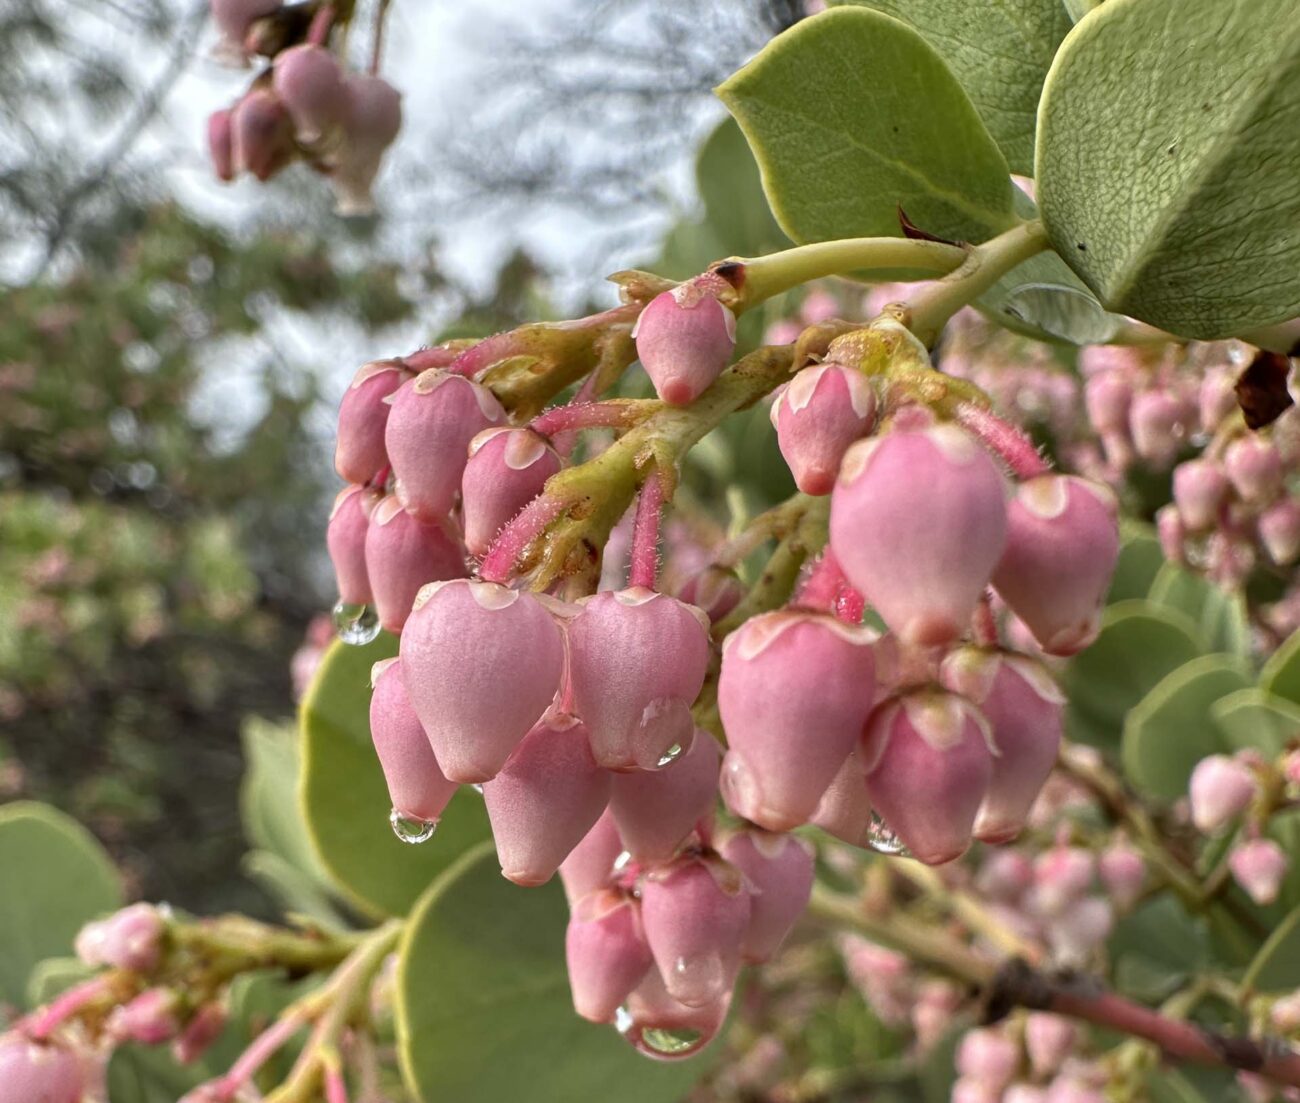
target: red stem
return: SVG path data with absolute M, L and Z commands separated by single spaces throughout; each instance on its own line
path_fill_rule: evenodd
M 420 349 L 400 359 L 408 370 L 418 373 L 433 368 L 449 368 L 466 350 L 462 348 L 435 346 Z
M 800 588 L 793 602 L 796 606 L 830 613 L 846 623 L 860 624 L 865 608 L 865 599 L 848 581 L 831 549 L 827 547 Z
M 331 1064 L 326 1066 L 324 1074 L 324 1086 L 326 1103 L 348 1103 L 348 1093 L 345 1080 L 341 1069 Z
M 229 1071 L 216 1082 L 217 1097 L 222 1100 L 233 1100 L 239 1091 L 276 1052 L 285 1045 L 294 1034 L 306 1024 L 305 1017 L 300 1013 L 288 1015 L 278 1020 L 256 1037 L 231 1067 Z
M 976 608 L 972 621 L 972 635 L 976 644 L 988 647 L 996 647 L 999 643 L 997 624 L 992 611 L 991 591 L 986 590 Z
M 479 572 L 481 579 L 501 583 L 508 581 L 514 574 L 517 561 L 527 547 L 564 508 L 564 502 L 542 493 L 519 512 L 502 530 L 484 558 Z
M 334 21 L 335 13 L 333 3 L 327 3 L 318 9 L 314 15 L 308 29 L 306 40 L 309 45 L 320 46 L 325 44 Z
M 1028 479 L 1049 473 L 1051 468 L 1041 455 L 1031 439 L 1020 429 L 987 409 L 965 402 L 956 409 L 956 420 L 1002 460 L 1019 479 Z
M 553 438 L 557 434 L 592 428 L 622 428 L 633 422 L 633 409 L 625 402 L 574 402 L 549 408 L 532 421 L 531 428 L 545 436 Z
M 523 351 L 520 336 L 516 331 L 506 331 L 485 338 L 469 348 L 461 351 L 451 362 L 445 365 L 448 371 L 471 378 L 493 365 Z
M 628 586 L 654 589 L 656 585 L 659 557 L 658 546 L 660 523 L 664 501 L 664 489 L 662 477 L 653 469 L 642 486 L 638 500 L 634 523 Z
M 35 1041 L 44 1040 L 64 1022 L 88 1005 L 95 1002 L 111 990 L 109 974 L 101 974 L 75 986 L 60 995 L 48 1005 L 35 1011 L 20 1025 L 23 1032 Z

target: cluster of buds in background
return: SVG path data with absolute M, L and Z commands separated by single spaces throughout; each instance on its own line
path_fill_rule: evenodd
M 371 190 L 385 153 L 398 134 L 402 123 L 401 94 L 377 72 L 383 15 L 382 5 L 369 71 L 350 71 L 337 38 L 352 16 L 351 4 L 324 2 L 285 4 L 280 0 L 211 0 L 213 17 L 222 36 L 218 55 L 242 67 L 255 58 L 269 59 L 236 103 L 213 112 L 208 121 L 209 151 L 217 178 L 227 182 L 246 172 L 263 183 L 299 159 L 329 179 L 340 215 L 365 215 L 373 210 Z

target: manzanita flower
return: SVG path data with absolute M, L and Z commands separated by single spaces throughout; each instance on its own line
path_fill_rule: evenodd
M 247 171 L 263 183 L 286 167 L 295 155 L 292 134 L 292 123 L 285 107 L 271 90 L 256 89 L 247 93 L 231 111 L 231 128 L 233 161 L 236 172 Z
M 581 610 L 569 626 L 570 665 L 569 672 L 573 711 L 586 722 L 597 761 L 606 769 L 655 769 L 675 745 L 686 747 L 695 731 L 690 707 L 702 686 L 709 658 L 708 621 L 700 611 L 671 597 L 640 586 L 617 591 L 599 593 L 581 601 Z
M 359 486 L 349 486 L 339 493 L 335 500 L 326 531 L 327 549 L 334 568 L 340 601 L 347 604 L 364 605 L 372 601 L 372 591 L 366 566 L 365 547 L 369 517 L 379 496 L 373 490 Z
M 1197 459 L 1180 464 L 1173 473 L 1173 497 L 1184 525 L 1190 530 L 1197 531 L 1213 527 L 1218 521 L 1220 509 L 1226 502 L 1231 489 L 1227 475 L 1216 462 L 1206 459 Z
M 1140 457 L 1156 467 L 1166 468 L 1172 464 L 1178 453 L 1183 433 L 1183 406 L 1174 395 L 1164 390 L 1156 389 L 1141 392 L 1133 399 L 1130 411 L 1130 428 L 1134 449 Z
M 976 887 L 993 901 L 1010 902 L 1017 900 L 1033 883 L 1033 864 L 1029 857 L 1017 850 L 1005 848 L 991 850 L 984 859 L 976 877 Z
M 809 902 L 814 877 L 813 850 L 805 841 L 789 834 L 775 834 L 758 829 L 739 830 L 726 838 L 719 848 L 720 853 L 746 877 L 751 891 L 750 917 L 740 949 L 745 962 L 764 962 L 773 957 Z
M 638 356 L 661 400 L 671 405 L 686 405 L 700 395 L 717 377 L 727 365 L 735 346 L 735 315 L 717 298 L 708 280 L 691 280 L 658 295 L 643 309 L 633 330 Z
M 375 664 L 371 674 L 373 688 L 369 711 L 371 736 L 387 785 L 393 809 L 404 817 L 425 823 L 436 823 L 459 786 L 443 774 L 427 736 L 411 704 L 401 659 L 388 659 Z
M 114 1038 L 126 1041 L 133 1041 L 148 1045 L 160 1044 L 176 1036 L 180 1029 L 180 998 L 176 992 L 162 988 L 150 988 L 138 995 L 125 1004 L 114 1009 L 108 1020 L 107 1029 Z
M 399 361 L 389 360 L 367 363 L 357 372 L 340 404 L 335 460 L 336 472 L 346 481 L 357 484 L 367 483 L 374 479 L 388 463 L 385 434 L 390 408 L 386 399 L 412 376 Z
M 723 765 L 722 790 L 729 809 L 771 831 L 784 831 L 807 822 L 853 747 L 872 705 L 874 677 L 873 633 L 865 628 L 846 625 L 825 614 L 787 609 L 751 618 L 724 641 L 718 692 L 719 709 L 729 748 Z
M 1024 1039 L 1032 1069 L 1037 1076 L 1046 1077 L 1056 1072 L 1074 1047 L 1078 1039 L 1078 1029 L 1072 1021 L 1064 1017 L 1046 1012 L 1032 1012 L 1026 1017 Z
M 1285 497 L 1272 504 L 1260 513 L 1257 523 L 1259 538 L 1271 560 L 1279 566 L 1291 566 L 1300 554 L 1300 504 L 1293 498 Z
M 1028 657 L 971 647 L 952 653 L 944 662 L 941 679 L 945 687 L 974 701 L 989 724 L 994 752 L 990 785 L 975 824 L 974 836 L 988 843 L 1006 843 L 1022 831 L 1033 803 L 1055 765 L 1061 741 L 1064 697 L 1044 667 Z
M 611 812 L 627 850 L 635 860 L 645 863 L 669 860 L 699 823 L 711 817 L 717 792 L 721 750 L 716 739 L 698 728 L 684 753 L 662 769 L 625 772 L 614 776 L 610 801 Z
M 63 1046 L 32 1041 L 17 1032 L 0 1035 L 0 1103 L 81 1103 L 85 1080 L 82 1065 L 76 1054 Z
M 875 393 L 863 372 L 833 362 L 802 369 L 786 386 L 771 407 L 771 421 L 777 432 L 778 444 L 800 490 L 807 494 L 822 495 L 832 492 L 842 459 L 849 446 L 868 432 L 875 418 Z
M 715 565 L 709 565 L 686 579 L 677 590 L 678 599 L 703 611 L 714 625 L 728 615 L 744 597 L 746 590 L 734 571 Z
M 401 632 L 417 594 L 425 584 L 465 577 L 465 556 L 460 544 L 448 531 L 444 521 L 423 522 L 415 517 L 391 495 L 381 500 L 372 510 L 365 538 L 365 563 L 374 603 L 382 628 L 393 633 Z
M 286 49 L 276 56 L 273 67 L 273 88 L 292 120 L 297 140 L 309 144 L 317 143 L 340 125 L 348 106 L 343 73 L 336 57 L 330 50 L 314 44 L 300 44 Z
M 956 1051 L 954 1062 L 958 1074 L 973 1081 L 997 1094 L 1013 1079 L 1019 1062 L 1019 1048 L 1013 1040 L 995 1028 L 967 1030 Z
M 472 556 L 484 556 L 498 533 L 527 503 L 540 494 L 547 480 L 561 470 L 564 461 L 540 434 L 526 428 L 499 427 L 485 430 L 474 437 L 469 446 L 467 463 L 462 476 L 462 497 L 466 546 Z
M 192 1016 L 172 1045 L 172 1055 L 179 1064 L 185 1065 L 190 1064 L 202 1057 L 217 1040 L 225 1028 L 228 1016 L 225 1008 L 221 1002 L 211 1001 L 202 1005 Z
M 1229 866 L 1234 878 L 1257 905 L 1266 906 L 1276 900 L 1289 863 L 1286 854 L 1273 839 L 1251 839 L 1236 847 L 1229 856 Z
M 1103 485 L 1073 476 L 1044 475 L 1022 483 L 1007 510 L 1008 526 L 1006 545 L 992 577 L 993 585 L 1012 611 L 1027 625 L 1045 651 L 1054 655 L 1072 655 L 1090 644 L 1098 633 L 1101 609 L 1119 554 L 1117 505 L 1113 494 Z
M 574 905 L 566 933 L 566 962 L 575 1011 L 582 1017 L 594 1022 L 612 1022 L 617 1011 L 653 966 L 653 959 L 642 928 L 639 901 L 627 891 L 616 889 L 599 889 L 585 895 Z
M 1123 838 L 1119 838 L 1108 846 L 1099 856 L 1097 864 L 1098 875 L 1118 910 L 1126 911 L 1134 905 L 1141 896 L 1146 882 L 1146 862 L 1141 853 Z
M 1063 969 L 1079 969 L 1084 967 L 1106 941 L 1114 926 L 1114 912 L 1109 902 L 1099 897 L 1091 896 L 1077 900 L 1069 909 L 1053 918 L 1046 930 L 1054 964 Z
M 866 789 L 862 760 L 856 752 L 851 752 L 822 796 L 809 821 L 834 837 L 858 847 L 866 847 L 870 841 L 873 818 L 871 805 Z
M 334 164 L 330 179 L 336 198 L 336 211 L 342 216 L 359 216 L 374 213 L 372 189 L 386 151 L 396 138 L 402 126 L 401 94 L 383 77 L 356 72 L 344 80 L 344 108 L 342 114 L 343 139 L 334 157 Z
M 1254 774 L 1245 763 L 1225 755 L 1210 755 L 1198 762 L 1191 775 L 1189 789 L 1192 820 L 1198 830 L 1208 835 L 1217 832 L 1233 821 L 1247 809 L 1257 793 L 1257 785 Z
M 1080 899 L 1091 887 L 1096 869 L 1095 859 L 1091 851 L 1059 843 L 1035 858 L 1033 870 L 1034 882 L 1031 892 L 1032 905 L 1039 915 L 1058 916 L 1074 907 Z
M 493 778 L 550 705 L 560 685 L 563 663 L 563 637 L 553 615 L 536 596 L 492 583 L 458 580 L 428 584 L 420 592 L 401 635 L 400 653 L 408 693 L 445 775 L 458 783 L 481 783 Z
M 594 762 L 586 728 L 572 716 L 545 717 L 527 734 L 495 777 L 483 785 L 483 795 L 503 875 L 516 884 L 531 886 L 545 884 L 596 823 L 609 802 L 612 776 Z
M 504 409 L 488 389 L 460 376 L 435 367 L 402 384 L 389 399 L 391 406 L 385 432 L 385 447 L 398 483 L 397 496 L 420 519 L 435 520 L 448 515 L 460 488 L 470 442 L 479 431 L 506 420 Z
M 1127 433 L 1129 414 L 1133 397 L 1131 386 L 1120 372 L 1107 371 L 1093 375 L 1087 380 L 1084 391 L 1086 411 L 1090 422 L 1099 434 Z
M 609 886 L 614 870 L 615 864 L 624 852 L 624 847 L 611 811 L 607 808 L 586 835 L 571 851 L 560 866 L 559 873 L 570 907 L 591 891 Z
M 1283 477 L 1283 462 L 1277 446 L 1270 441 L 1253 435 L 1239 437 L 1229 444 L 1224 454 L 1224 467 L 1228 478 L 1241 498 L 1248 502 L 1261 503 L 1271 500 L 1279 491 Z
M 992 757 L 988 745 L 985 722 L 973 705 L 957 695 L 935 690 L 923 690 L 886 701 L 873 711 L 864 730 L 861 752 L 866 771 L 866 785 L 872 805 L 915 858 L 929 865 L 941 864 L 959 857 L 969 847 L 976 817 L 988 791 L 992 773 Z
M 105 919 L 85 925 L 74 940 L 77 956 L 87 965 L 119 968 L 137 972 L 149 972 L 157 966 L 161 956 L 165 925 L 163 918 L 155 907 L 144 902 L 128 906 Z
M 830 526 L 831 546 L 847 577 L 905 644 L 936 645 L 953 641 L 964 632 L 1004 548 L 1008 531 L 1003 479 L 990 457 L 970 436 L 954 426 L 945 424 L 921 429 L 899 430 L 855 444 L 846 454 L 832 498 Z

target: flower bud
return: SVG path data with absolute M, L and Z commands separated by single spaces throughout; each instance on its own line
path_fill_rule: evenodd
M 342 71 L 334 54 L 324 47 L 310 44 L 300 44 L 281 51 L 274 60 L 272 85 L 292 120 L 297 140 L 309 144 L 316 143 L 339 126 L 347 109 L 347 95 Z
M 1096 639 L 1101 609 L 1120 552 L 1116 498 L 1105 486 L 1073 476 L 1044 475 L 1021 484 L 1007 511 L 1008 529 L 1006 548 L 993 574 L 993 586 L 1016 615 L 1025 622 L 1047 654 L 1067 656 L 1077 653 Z
M 541 720 L 524 738 L 497 775 L 483 785 L 483 795 L 504 877 L 517 884 L 531 887 L 545 883 L 593 827 L 610 801 L 611 775 L 595 764 L 585 727 L 573 717 L 559 716 Z
M 1054 917 L 1046 929 L 1054 963 L 1062 969 L 1082 969 L 1110 935 L 1114 921 L 1114 914 L 1109 902 L 1097 897 L 1086 897 L 1075 902 L 1068 910 Z
M 680 601 L 701 609 L 708 617 L 711 623 L 715 624 L 729 614 L 745 596 L 745 588 L 733 571 L 714 565 L 710 565 L 687 578 L 677 591 L 676 595 Z
M 922 1052 L 928 1051 L 940 1041 L 948 1031 L 960 1002 L 960 997 L 955 987 L 946 981 L 936 980 L 923 983 L 920 987 L 911 1010 L 911 1024 L 916 1035 L 917 1049 Z
M 1133 400 L 1130 412 L 1130 428 L 1134 449 L 1140 457 L 1159 469 L 1171 466 L 1177 455 L 1183 434 L 1183 405 L 1171 394 L 1163 390 L 1149 390 L 1137 395 Z
M 1091 852 L 1086 849 L 1059 844 L 1035 858 L 1034 867 L 1033 906 L 1038 915 L 1057 916 L 1071 908 L 1092 885 L 1095 869 L 1095 861 Z
M 809 821 L 834 837 L 857 847 L 864 848 L 869 845 L 873 820 L 871 804 L 867 793 L 862 760 L 855 752 L 851 752 L 820 799 Z
M 1267 906 L 1276 900 L 1288 866 L 1287 856 L 1278 844 L 1269 839 L 1254 839 L 1243 843 L 1232 851 L 1229 857 L 1229 867 L 1235 879 L 1257 905 Z
M 1265 509 L 1258 518 L 1258 531 L 1260 539 L 1271 560 L 1279 566 L 1291 566 L 1300 554 L 1300 503 L 1289 497 L 1283 497 Z
M 560 685 L 564 651 L 561 632 L 550 612 L 536 596 L 491 583 L 458 580 L 432 583 L 421 589 L 402 633 L 400 651 L 408 693 L 446 777 L 460 783 L 479 783 L 492 778 L 550 705 Z
M 0 1103 L 80 1103 L 85 1085 L 85 1077 L 81 1063 L 73 1052 L 60 1046 L 32 1041 L 15 1032 L 0 1035 Z
M 688 1007 L 705 1007 L 723 997 L 733 987 L 740 962 L 740 949 L 750 918 L 750 895 L 739 872 L 719 859 L 685 858 L 653 871 L 642 884 L 642 920 L 647 941 L 669 996 Z
M 1241 498 L 1250 503 L 1263 503 L 1271 500 L 1280 490 L 1283 477 L 1283 462 L 1277 447 L 1272 442 L 1253 435 L 1239 437 L 1229 444 L 1224 454 L 1224 467 L 1228 478 Z
M 633 329 L 638 356 L 662 401 L 675 406 L 687 405 L 712 384 L 728 363 L 735 346 L 735 316 L 702 281 L 697 279 L 688 281 L 658 295 L 643 309 Z
M 1189 789 L 1192 821 L 1199 832 L 1213 834 L 1224 828 L 1248 808 L 1258 789 L 1253 772 L 1243 763 L 1224 755 L 1211 755 L 1199 761 L 1191 774 Z
M 823 495 L 832 492 L 843 456 L 852 443 L 865 435 L 874 421 L 876 404 L 874 392 L 864 373 L 839 364 L 827 363 L 802 369 L 783 390 L 771 407 L 771 421 L 776 430 L 779 446 L 800 490 L 810 495 Z
M 709 659 L 708 622 L 698 609 L 641 586 L 618 591 L 598 593 L 581 601 L 581 610 L 569 626 L 569 671 L 573 710 L 588 726 L 596 761 L 609 770 L 654 769 L 674 745 L 687 746 L 695 729 L 690 707 L 702 686 Z
M 1020 834 L 1034 802 L 1056 762 L 1061 739 L 1064 696 L 1042 665 L 1026 657 L 969 647 L 950 655 L 942 665 L 942 685 L 976 703 L 989 724 L 995 753 L 989 789 L 975 823 L 974 835 L 986 843 L 1006 843 Z
M 370 215 L 374 209 L 372 188 L 387 149 L 397 137 L 402 125 L 401 94 L 381 77 L 357 72 L 344 80 L 344 108 L 342 114 L 343 140 L 336 154 L 331 182 L 336 198 L 336 212 L 344 217 Z
M 614 775 L 610 807 L 619 833 L 632 857 L 642 864 L 669 860 L 700 822 L 711 817 L 717 793 L 721 750 L 716 739 L 701 729 L 696 729 L 687 750 L 664 768 L 621 773 Z
M 83 962 L 92 966 L 105 966 L 138 972 L 148 972 L 154 969 L 160 960 L 165 924 L 157 909 L 147 903 L 138 903 L 127 907 L 100 921 L 87 924 L 76 937 L 75 951 Z
M 426 522 L 418 520 L 391 495 L 382 499 L 373 509 L 365 537 L 365 562 L 374 603 L 382 628 L 395 634 L 401 631 L 419 591 L 424 584 L 466 577 L 462 547 L 449 534 L 442 521 Z
M 1014 1076 L 1019 1062 L 1019 1048 L 1014 1041 L 995 1028 L 971 1029 L 964 1034 L 955 1054 L 955 1067 L 960 1077 L 974 1081 L 993 1092 L 995 1098 Z
M 728 636 L 724 644 L 717 700 L 729 747 L 723 766 L 722 789 L 727 806 L 736 814 L 773 831 L 786 831 L 808 820 L 853 747 L 872 705 L 874 674 L 873 635 L 869 630 L 844 624 L 827 615 L 787 609 L 754 617 Z
M 174 1037 L 180 1030 L 178 1014 L 180 1001 L 176 993 L 167 989 L 153 988 L 145 991 L 111 1013 L 108 1023 L 108 1031 L 117 1040 L 138 1042 L 147 1045 L 157 1045 Z
M 386 399 L 412 376 L 396 361 L 378 361 L 365 365 L 358 371 L 340 404 L 335 461 L 336 472 L 346 481 L 357 484 L 367 483 L 374 479 L 389 462 L 384 441 L 390 406 Z
M 471 554 L 478 557 L 485 555 L 498 533 L 527 503 L 540 494 L 547 480 L 562 469 L 563 462 L 557 452 L 538 434 L 527 428 L 498 427 L 485 430 L 474 437 L 469 446 L 468 459 L 462 478 L 462 494 L 466 545 Z
M 1145 886 L 1146 876 L 1146 863 L 1140 852 L 1120 838 L 1104 850 L 1098 858 L 1098 875 L 1119 911 L 1126 911 L 1133 906 L 1140 897 Z
M 962 636 L 1003 550 L 1008 530 L 1003 478 L 986 452 L 964 432 L 948 424 L 925 429 L 893 432 L 855 444 L 847 453 L 833 494 L 830 525 L 831 546 L 847 577 L 905 644 L 927 646 L 948 643 Z
M 1056 1072 L 1075 1045 L 1078 1038 L 1076 1025 L 1068 1019 L 1048 1012 L 1031 1012 L 1026 1018 L 1024 1036 L 1025 1045 L 1033 1071 L 1038 1077 L 1046 1077 Z
M 426 823 L 436 823 L 459 786 L 445 777 L 410 701 L 402 660 L 390 659 L 375 664 L 371 674 L 373 689 L 369 711 L 371 736 L 388 788 L 392 806 L 401 816 Z
M 210 6 L 214 22 L 229 44 L 242 52 L 244 40 L 250 27 L 256 20 L 272 14 L 281 8 L 283 0 L 211 0 Z
M 1021 852 L 1010 849 L 995 849 L 987 852 L 976 878 L 976 885 L 980 891 L 995 901 L 1012 902 L 1019 898 L 1030 886 L 1033 880 L 1033 867 L 1029 858 Z
M 961 697 L 935 690 L 913 693 L 884 702 L 873 711 L 864 730 L 861 752 L 866 769 L 866 786 L 872 805 L 915 858 L 931 866 L 957 859 L 969 846 L 976 815 L 988 791 L 992 770 L 992 759 L 986 739 L 985 722 L 975 708 Z
M 653 959 L 642 929 L 639 904 L 635 898 L 620 890 L 600 889 L 586 895 L 574 905 L 566 933 L 566 959 L 574 1007 L 578 1015 L 593 1022 L 612 1022 L 618 1009 L 651 969 Z
M 1220 510 L 1228 498 L 1230 487 L 1228 479 L 1218 464 L 1211 460 L 1199 459 L 1181 463 L 1173 472 L 1173 498 L 1186 529 L 1198 531 L 1214 527 L 1218 522 Z
M 441 369 L 430 369 L 400 386 L 390 399 L 391 407 L 385 433 L 385 447 L 398 482 L 397 492 L 400 500 L 414 515 L 424 520 L 437 520 L 450 513 L 464 473 L 471 439 L 484 429 L 504 421 L 506 414 L 489 389 Z
M 1294 992 L 1289 995 L 1277 1000 L 1270 1009 L 1270 1020 L 1274 1029 L 1284 1035 L 1293 1034 L 1300 1030 L 1300 992 Z
M 246 171 L 264 183 L 287 166 L 296 153 L 292 138 L 292 123 L 284 106 L 272 92 L 261 89 L 248 92 L 232 109 L 231 122 L 233 164 L 236 172 Z
M 771 960 L 804 910 L 810 898 L 814 876 L 813 849 L 803 840 L 788 834 L 771 834 L 760 829 L 740 830 L 729 836 L 719 848 L 723 857 L 740 870 L 748 881 L 751 892 L 750 918 L 741 947 L 742 958 L 747 962 L 755 963 Z
M 1201 383 L 1198 395 L 1198 408 L 1201 431 L 1209 437 L 1217 431 L 1224 420 L 1239 408 L 1232 375 L 1225 371 L 1213 371 L 1207 373 Z
M 232 112 L 228 109 L 222 109 L 212 113 L 207 120 L 207 134 L 209 153 L 215 174 L 220 181 L 229 182 L 235 178 L 232 126 Z
M 365 605 L 372 601 L 372 591 L 366 566 L 365 547 L 369 517 L 378 498 L 374 491 L 358 486 L 349 486 L 339 493 L 335 501 L 328 524 L 326 536 L 328 552 L 334 568 L 340 600 L 346 604 Z
M 610 885 L 615 863 L 625 850 L 613 818 L 612 812 L 607 808 L 586 835 L 571 851 L 560 867 L 559 872 L 570 907 L 590 892 Z
M 225 1028 L 228 1016 L 224 1007 L 219 1002 L 210 1002 L 201 1006 L 186 1025 L 172 1046 L 172 1054 L 177 1063 L 187 1065 L 201 1058 L 216 1041 Z
M 1161 550 L 1166 559 L 1176 563 L 1182 563 L 1185 558 L 1185 542 L 1187 534 L 1179 511 L 1175 505 L 1171 503 L 1158 509 L 1155 516 L 1157 535 Z
M 1085 404 L 1089 421 L 1098 434 L 1118 433 L 1127 434 L 1129 414 L 1133 396 L 1129 382 L 1120 372 L 1106 371 L 1089 377 L 1085 385 Z

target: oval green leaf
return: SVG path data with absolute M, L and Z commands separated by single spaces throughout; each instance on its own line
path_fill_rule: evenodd
M 564 941 L 568 910 L 557 881 L 538 889 L 521 889 L 503 880 L 490 846 L 484 846 L 464 857 L 441 877 L 412 912 L 399 952 L 396 1007 L 399 1051 L 404 1075 L 413 1093 L 426 1103 L 450 1099 L 462 1103 L 501 1103 L 506 1100 L 548 1103 L 616 1099 L 621 1103 L 673 1103 L 709 1068 L 708 1054 L 676 1065 L 659 1064 L 635 1053 L 611 1027 L 587 1023 L 573 1012 L 567 980 Z
M 1250 631 L 1241 595 L 1228 593 L 1203 578 L 1173 563 L 1165 563 L 1158 572 L 1149 591 L 1149 600 L 1157 604 L 1183 612 L 1196 622 L 1210 649 L 1246 657 L 1250 651 Z
M 1229 695 L 1214 704 L 1211 711 L 1212 717 L 1233 749 L 1256 749 L 1271 757 L 1279 754 L 1300 736 L 1300 706 L 1260 689 L 1252 687 Z
M 26 1001 L 28 977 L 41 961 L 70 953 L 76 934 L 86 922 L 123 905 L 123 889 L 119 875 L 100 843 L 79 823 L 54 808 L 34 802 L 16 802 L 0 807 L 0 982 L 0 1002 L 22 1007 Z
M 1039 112 L 1036 173 L 1038 199 L 1052 244 L 1107 307 L 1186 337 L 1215 339 L 1300 316 L 1300 80 L 1300 25 L 1293 0 L 1109 0 L 1077 24 L 1062 44 L 1045 84 Z
M 1008 165 L 964 91 L 937 52 L 909 25 L 869 8 L 840 7 L 802 21 L 770 42 L 757 56 L 716 90 L 741 126 L 759 164 L 767 200 L 782 229 L 798 243 L 859 236 L 900 236 L 899 207 L 923 230 L 948 239 L 980 242 L 1015 223 Z
M 1198 656 L 1204 648 L 1195 626 L 1186 616 L 1137 599 L 1110 605 L 1103 615 L 1101 632 L 1093 645 L 1069 661 L 1060 677 L 1067 696 L 1066 733 L 1072 739 L 1105 748 L 1117 747 L 1127 713 L 1166 675 Z
M 1034 172 L 1034 148 L 1037 108 L 1042 86 L 1056 50 L 1073 23 L 1060 0 L 985 0 L 971 4 L 940 0 L 837 0 L 832 6 L 851 4 L 873 8 L 910 24 L 941 54 L 973 104 L 1013 172 L 1028 176 Z
M 1267 660 L 1261 672 L 1259 681 L 1261 689 L 1300 706 L 1300 630 L 1290 636 Z
M 1200 759 L 1226 749 L 1223 737 L 1210 716 L 1211 706 L 1222 697 L 1249 685 L 1249 670 L 1238 656 L 1214 654 L 1199 657 L 1165 676 L 1130 712 L 1124 726 L 1120 757 L 1126 775 L 1136 786 L 1158 797 L 1173 800 L 1185 794 L 1192 770 Z
M 1275 928 L 1263 945 L 1243 976 L 1243 986 L 1246 990 L 1289 991 L 1300 986 L 1300 908 L 1296 908 Z
M 1121 549 L 1106 600 L 1108 604 L 1145 597 L 1161 567 L 1166 562 L 1153 528 L 1148 525 L 1124 520 L 1121 524 Z
M 299 793 L 305 827 L 319 860 L 338 888 L 360 907 L 372 913 L 403 916 L 435 878 L 469 848 L 491 835 L 481 797 L 464 789 L 452 800 L 433 839 L 416 847 L 400 842 L 387 823 L 391 804 L 369 732 L 370 671 L 374 663 L 397 654 L 397 639 L 383 633 L 374 643 L 361 647 L 331 644 L 301 705 L 302 774 Z

